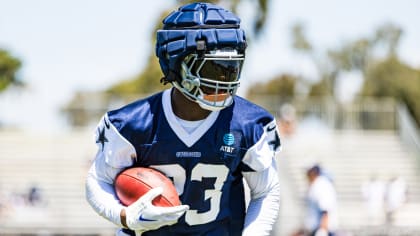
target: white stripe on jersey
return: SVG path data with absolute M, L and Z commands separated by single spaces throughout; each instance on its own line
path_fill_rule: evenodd
M 280 146 L 276 146 L 276 145 L 272 143 L 278 141 L 278 134 L 277 130 L 276 121 L 274 120 L 265 126 L 264 127 L 264 131 L 259 141 L 249 148 L 244 156 L 242 161 L 255 171 L 261 171 L 267 168 L 271 165 L 272 161 L 276 154 L 276 153 L 280 151 Z
M 104 134 L 107 140 L 107 141 L 103 143 L 98 143 L 99 148 L 98 152 L 102 152 L 106 163 L 115 168 L 119 168 L 126 167 L 133 165 L 134 161 L 136 157 L 136 152 L 134 146 L 126 139 L 121 135 L 109 120 L 108 116 L 106 114 L 101 121 L 98 126 L 96 136 L 98 141 L 98 132 L 104 130 Z

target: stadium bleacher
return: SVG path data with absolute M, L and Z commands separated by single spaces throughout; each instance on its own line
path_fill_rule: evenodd
M 85 200 L 84 191 L 85 178 L 90 162 L 94 156 L 96 150 L 92 132 L 84 130 L 61 134 L 48 134 L 13 132 L 0 132 L 0 192 L 8 205 L 1 213 L 0 218 L 0 235 L 19 235 L 27 233 L 38 235 L 114 235 L 115 227 L 104 219 L 97 216 Z M 39 205 L 33 206 L 25 202 L 12 200 L 26 194 L 32 186 L 36 186 L 40 191 L 43 200 Z

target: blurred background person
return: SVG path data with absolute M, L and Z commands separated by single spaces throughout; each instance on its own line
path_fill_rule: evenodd
M 309 184 L 306 199 L 305 229 L 308 231 L 311 236 L 335 235 L 338 226 L 337 205 L 337 198 L 335 189 L 331 181 L 331 179 L 321 175 L 322 170 L 320 164 L 314 164 L 307 169 L 306 176 Z
M 36 185 L 32 185 L 31 187 L 30 185 L 27 195 L 27 204 L 30 206 L 36 207 L 45 205 L 46 203 L 42 193 L 42 190 Z
M 398 211 L 404 204 L 407 200 L 407 188 L 405 180 L 400 176 L 395 176 L 390 179 L 386 186 L 385 203 L 386 203 L 385 207 L 386 215 L 386 224 L 387 226 L 391 226 L 395 223 L 394 221 L 395 215 Z
M 287 103 L 281 105 L 280 110 L 279 127 L 281 136 L 284 137 L 288 137 L 292 136 L 295 132 L 296 128 L 296 111 L 295 107 L 291 104 Z
M 323 171 L 321 167 L 318 163 L 310 164 L 306 169 L 306 176 L 308 183 L 308 187 L 305 198 L 306 203 L 304 217 L 304 224 L 303 228 L 293 235 L 295 236 L 301 235 L 310 236 L 335 236 L 338 228 L 338 211 L 337 196 L 335 188 L 330 178 L 322 175 Z
M 385 190 L 385 183 L 376 177 L 378 175 L 372 175 L 369 180 L 363 183 L 361 187 L 361 192 L 367 211 L 367 218 L 366 222 L 370 225 L 378 225 L 383 223 L 384 204 Z

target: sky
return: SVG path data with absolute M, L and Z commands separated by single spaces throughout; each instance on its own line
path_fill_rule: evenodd
M 129 0 L 120 1 L 100 0 L 74 0 L 70 1 L 40 0 L 36 1 L 24 0 L 0 0 L 0 48 L 6 49 L 14 56 L 22 60 L 23 65 L 18 75 L 27 84 L 27 88 L 23 90 L 12 89 L 0 94 L 0 122 L 7 125 L 36 130 L 60 129 L 64 124 L 59 115 L 59 108 L 68 102 L 77 90 L 102 90 L 119 81 L 133 77 L 142 70 L 153 45 L 150 40 L 154 24 L 163 10 L 173 9 L 176 1 L 162 0 L 147 1 Z M 335 48 L 344 42 L 371 35 L 377 27 L 388 22 L 396 24 L 404 30 L 399 49 L 399 55 L 406 62 L 415 67 L 420 68 L 420 16 L 418 12 L 420 1 L 414 0 L 351 0 L 318 0 L 314 1 L 302 0 L 271 0 L 266 28 L 258 39 L 254 39 L 248 50 L 239 94 L 243 95 L 250 86 L 262 78 L 269 79 L 279 73 L 294 73 L 309 76 L 316 76 L 315 66 L 308 60 L 292 51 L 290 45 L 290 26 L 297 22 L 304 23 L 309 38 L 321 51 L 327 48 Z M 254 0 L 244 0 L 239 12 L 245 30 L 249 29 Z M 345 86 L 340 90 L 344 94 L 351 93 L 351 86 Z

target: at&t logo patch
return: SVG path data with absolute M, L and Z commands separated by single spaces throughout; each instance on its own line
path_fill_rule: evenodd
M 231 133 L 226 133 L 223 137 L 224 144 L 230 146 L 234 144 L 235 140 L 235 138 L 233 134 Z
M 220 151 L 229 153 L 233 153 L 235 151 L 235 147 L 232 147 L 232 146 L 235 142 L 235 136 L 231 133 L 226 133 L 223 137 L 223 141 L 225 145 L 221 146 Z

